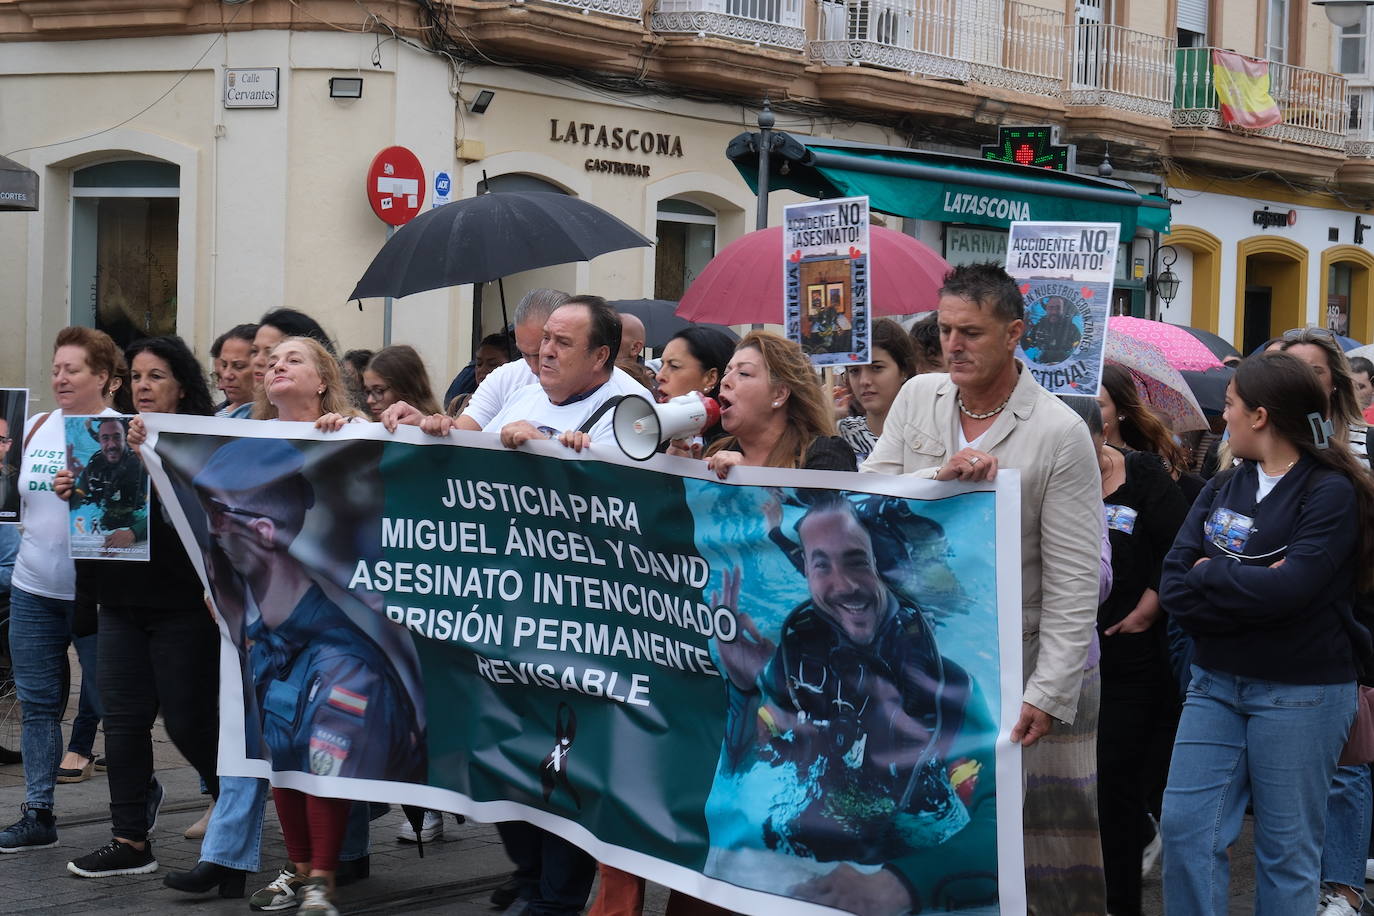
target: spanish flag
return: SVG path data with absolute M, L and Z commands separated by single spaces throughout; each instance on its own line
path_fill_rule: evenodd
M 1276 102 L 1270 93 L 1269 61 L 1251 58 L 1236 53 L 1213 49 L 1212 54 L 1214 84 L 1219 100 L 1223 123 L 1247 129 L 1260 129 L 1281 123 L 1282 115 Z

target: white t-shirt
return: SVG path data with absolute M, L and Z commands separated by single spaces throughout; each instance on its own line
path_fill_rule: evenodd
M 511 397 L 522 388 L 539 382 L 538 375 L 531 370 L 524 358 L 517 358 L 498 367 L 488 374 L 472 395 L 462 415 L 470 418 L 484 428 L 509 402 Z
M 58 409 L 50 413 L 24 450 L 20 470 L 22 509 L 22 540 L 13 575 L 12 585 L 32 594 L 59 600 L 73 600 L 75 596 L 75 566 L 70 556 L 68 504 L 52 491 L 55 474 L 67 467 L 65 429 L 62 411 Z M 25 425 L 25 438 L 43 414 L 32 416 Z M 119 415 L 113 409 L 104 409 L 100 415 Z
M 566 405 L 555 405 L 550 402 L 542 387 L 536 384 L 520 388 L 510 398 L 503 409 L 482 428 L 486 432 L 498 432 L 504 425 L 521 420 L 528 421 L 537 427 L 546 427 L 558 433 L 576 429 L 609 398 L 620 395 L 632 394 L 652 398 L 648 390 L 619 368 L 615 368 L 610 379 L 588 397 Z M 612 411 L 607 411 L 591 430 L 590 435 L 593 443 L 613 443 Z
M 1257 482 L 1257 491 L 1256 502 L 1260 502 L 1271 492 L 1287 471 L 1276 475 L 1269 475 L 1264 472 L 1257 463 L 1256 468 L 1258 481 Z

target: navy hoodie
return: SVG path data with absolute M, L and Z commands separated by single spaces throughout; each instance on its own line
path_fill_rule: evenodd
M 1359 520 L 1354 487 L 1346 475 L 1323 468 L 1311 456 L 1303 456 L 1258 505 L 1256 463 L 1246 460 L 1231 474 L 1212 479 L 1199 495 L 1164 562 L 1160 592 L 1161 605 L 1195 641 L 1197 666 L 1244 677 L 1296 684 L 1346 683 L 1356 679 L 1350 635 Z

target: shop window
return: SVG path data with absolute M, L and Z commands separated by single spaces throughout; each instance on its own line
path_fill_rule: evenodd
M 657 214 L 657 242 L 655 250 L 655 284 L 654 299 L 677 301 L 715 255 L 717 217 L 711 210 L 685 200 L 668 199 L 660 202 Z
M 140 337 L 176 333 L 178 281 L 179 167 L 166 163 L 140 160 L 109 162 L 73 172 L 71 323 L 105 330 L 122 348 Z
M 1326 304 L 1326 318 L 1324 326 L 1340 335 L 1349 335 L 1352 279 L 1352 267 L 1349 263 L 1340 262 L 1331 265 L 1329 269 Z

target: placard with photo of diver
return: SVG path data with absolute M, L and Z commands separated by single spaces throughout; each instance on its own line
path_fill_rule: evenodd
M 1105 339 L 1117 259 L 1120 225 L 1113 223 L 1069 223 L 1013 222 L 1010 228 L 1005 269 L 1016 280 L 1025 300 L 1025 326 L 1017 353 L 1041 386 L 1054 394 L 1096 397 L 1103 368 Z
M 68 468 L 74 476 L 73 488 L 68 502 L 70 554 L 73 559 L 148 561 L 150 554 L 148 516 L 150 505 L 150 481 L 143 463 L 127 442 L 130 416 L 105 414 L 64 416 Z

